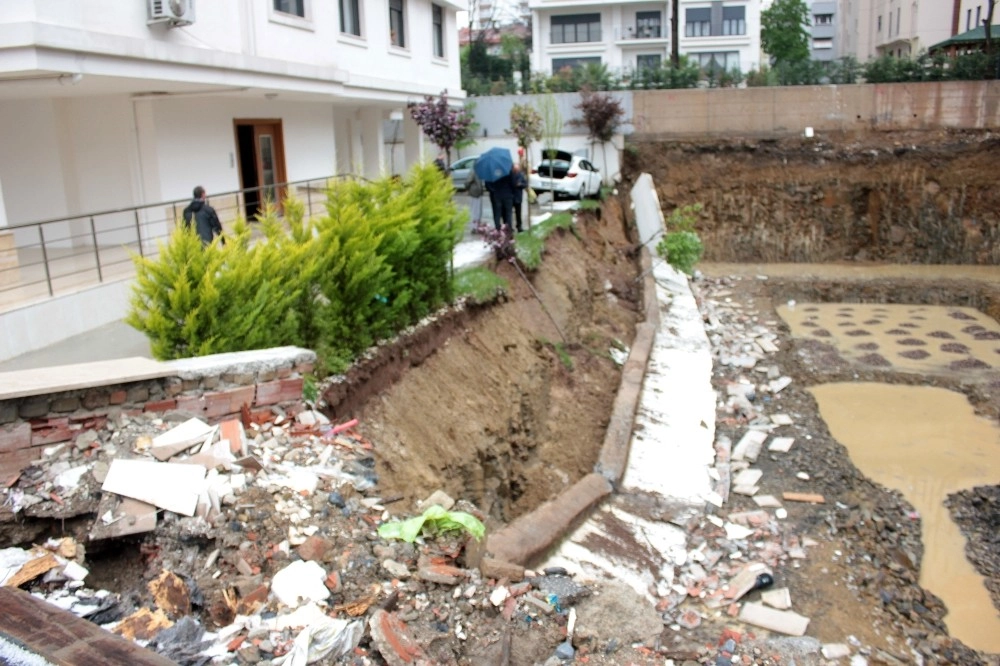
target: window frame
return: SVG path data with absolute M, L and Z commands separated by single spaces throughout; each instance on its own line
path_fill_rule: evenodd
M 685 16 L 684 37 L 705 37 L 712 36 L 711 25 L 711 9 L 700 7 L 689 7 L 685 9 Z M 691 20 L 692 15 L 698 20 Z M 702 16 L 706 18 L 697 18 Z
M 364 4 L 363 0 L 338 0 L 338 6 L 340 34 L 349 38 L 364 39 L 365 35 L 363 18 Z M 354 20 L 356 24 L 357 31 L 356 33 L 349 30 L 345 20 L 347 13 L 343 10 L 346 4 L 350 4 L 354 10 Z
M 650 10 L 646 11 L 637 11 L 635 15 L 637 37 L 642 38 L 658 39 L 663 37 L 663 20 L 662 13 L 658 10 Z M 650 35 L 643 35 L 643 30 L 650 30 Z
M 389 44 L 391 48 L 403 50 L 407 50 L 407 31 L 406 27 L 407 17 L 407 11 L 406 0 L 388 0 Z M 398 15 L 398 25 L 394 26 L 394 17 Z M 398 3 L 399 10 L 393 6 Z
M 734 6 L 723 6 L 722 11 L 721 36 L 746 36 L 746 8 L 742 5 L 736 5 Z M 732 14 L 739 14 L 739 16 L 734 18 L 726 18 L 727 9 Z
M 267 3 L 268 11 L 268 19 L 272 22 L 294 27 L 313 30 L 311 5 L 313 0 L 271 0 Z M 285 1 L 301 3 L 303 12 L 302 17 L 296 13 L 288 12 L 277 7 L 278 4 Z
M 662 68 L 663 64 L 663 58 L 662 54 L 636 54 L 636 65 L 635 69 L 636 73 L 640 73 L 648 69 L 652 71 Z M 654 58 L 656 59 L 656 65 L 640 64 Z
M 441 59 L 446 59 L 445 41 L 444 36 L 446 19 L 443 7 L 441 5 L 431 2 L 431 31 L 432 53 L 433 57 Z
M 553 15 L 550 20 L 550 44 L 560 44 L 601 43 L 602 31 L 602 18 L 600 12 L 596 13 Z M 578 39 L 582 26 L 586 32 L 585 39 Z M 566 39 L 570 27 L 572 27 L 573 39 Z M 555 39 L 558 33 L 562 39 Z M 592 19 L 596 16 L 596 21 Z

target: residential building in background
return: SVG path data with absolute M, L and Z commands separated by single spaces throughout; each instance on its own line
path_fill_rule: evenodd
M 953 23 L 954 5 L 947 0 L 873 0 L 870 19 L 875 25 L 874 47 L 876 56 L 915 57 L 933 45 L 950 37 Z
M 810 9 L 810 50 L 811 58 L 816 61 L 828 62 L 840 57 L 838 53 L 837 24 L 837 0 L 813 0 Z
M 604 2 L 589 0 L 529 0 L 532 16 L 532 70 L 552 74 L 565 67 L 576 67 L 592 63 L 604 64 L 610 71 L 635 72 L 646 67 L 659 67 L 670 58 L 670 2 L 650 2 L 641 0 Z M 749 70 L 760 65 L 760 0 L 680 0 L 679 51 L 704 68 Z
M 462 99 L 456 13 L 466 6 L 461 0 L 150 0 L 128 2 L 100 0 L 4 0 L 0 5 L 0 163 L 0 227 L 189 197 L 195 184 L 204 186 L 210 194 L 256 187 L 273 196 L 275 184 L 353 172 L 375 177 L 387 172 L 383 120 L 402 117 L 405 163 L 395 165 L 398 171 L 424 157 L 423 137 L 404 109 L 407 103 L 446 91 Z M 254 214 L 257 202 L 248 200 L 246 214 Z M 75 233 L 89 236 L 82 219 Z
M 704 69 L 722 69 L 727 71 L 737 68 L 744 73 L 759 68 L 762 60 L 760 36 L 760 18 L 762 7 L 760 0 L 728 0 L 709 2 L 702 0 L 680 0 L 679 51 L 691 59 Z
M 873 4 L 875 0 L 839 0 L 834 18 L 835 24 L 835 44 L 834 49 L 837 58 L 852 57 L 863 63 L 875 56 L 876 23 L 873 19 Z

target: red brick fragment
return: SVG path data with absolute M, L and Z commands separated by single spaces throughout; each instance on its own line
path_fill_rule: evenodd
M 303 382 L 302 378 L 291 378 L 258 384 L 256 387 L 256 399 L 255 404 L 258 406 L 276 404 L 284 402 L 289 402 L 298 400 L 302 398 Z
M 145 406 L 144 411 L 149 412 L 163 412 L 172 410 L 177 407 L 177 401 L 173 399 L 148 402 Z

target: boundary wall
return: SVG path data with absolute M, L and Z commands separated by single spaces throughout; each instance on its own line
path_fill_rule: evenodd
M 808 126 L 815 131 L 857 132 L 899 130 L 978 129 L 1000 128 L 1000 81 L 950 81 L 944 82 L 875 84 L 640 91 L 633 92 L 633 137 L 640 140 L 737 135 L 775 136 L 802 134 Z
M 248 410 L 251 420 L 260 412 L 266 412 L 269 419 L 275 406 L 292 414 L 302 409 L 304 376 L 312 372 L 316 359 L 315 352 L 295 347 L 281 348 L 207 356 L 160 363 L 142 357 L 17 372 L 0 373 L 0 483 L 5 483 L 34 461 L 43 458 L 46 447 L 73 442 L 85 430 L 99 428 L 118 414 L 163 413 L 176 410 L 212 423 L 239 417 Z

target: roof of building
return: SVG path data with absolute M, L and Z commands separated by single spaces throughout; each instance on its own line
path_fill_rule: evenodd
M 970 30 L 933 45 L 928 50 L 932 53 L 938 50 L 945 49 L 951 46 L 967 46 L 985 42 L 985 26 L 981 25 Z M 1000 25 L 993 25 L 991 28 L 991 39 L 996 39 L 1000 44 Z

